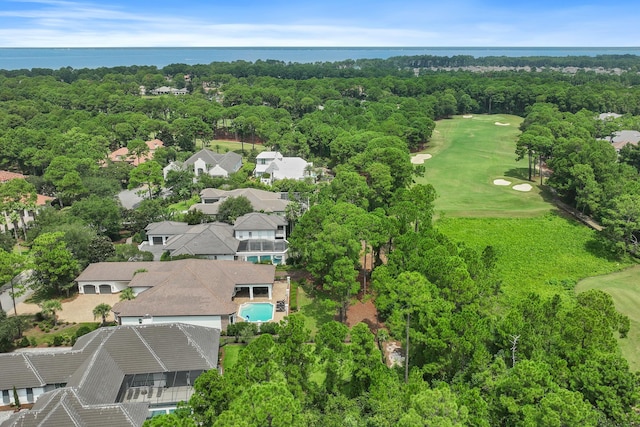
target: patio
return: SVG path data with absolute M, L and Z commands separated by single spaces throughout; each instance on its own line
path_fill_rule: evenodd
M 237 293 L 233 300 L 237 306 L 239 312 L 239 307 L 244 303 L 266 302 L 270 302 L 276 305 L 276 301 L 285 300 L 287 309 L 285 312 L 275 312 L 273 322 L 279 323 L 288 313 L 288 305 L 289 301 L 288 288 L 288 284 L 286 280 L 282 280 L 280 281 L 275 281 L 273 285 L 272 294 L 272 298 L 270 301 L 267 294 L 259 294 L 254 292 L 254 298 L 251 300 L 247 289 L 243 289 Z M 236 321 L 240 322 L 244 320 L 237 316 L 236 317 Z

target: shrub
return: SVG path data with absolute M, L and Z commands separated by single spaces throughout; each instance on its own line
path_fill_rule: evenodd
M 277 335 L 279 332 L 279 325 L 278 323 L 270 322 L 266 322 L 268 323 L 263 323 L 260 327 L 260 333 L 264 334 Z
M 55 335 L 53 338 L 53 346 L 59 346 L 63 345 L 65 340 L 63 336 L 59 335 Z
M 37 345 L 37 339 L 34 337 L 30 337 L 29 340 L 29 342 L 32 347 L 36 347 Z
M 92 330 L 93 329 L 86 325 L 81 325 L 76 331 L 74 336 L 76 337 L 74 338 L 79 338 L 79 337 L 84 335 L 92 331 Z
M 23 337 L 19 344 L 21 348 L 22 347 L 28 347 L 30 344 L 29 340 L 26 336 L 24 337 Z
M 245 342 L 248 338 L 257 334 L 258 330 L 257 325 L 253 323 L 243 322 L 228 325 L 227 330 L 227 335 L 236 337 L 234 342 L 238 342 L 240 337 L 243 337 L 242 341 Z

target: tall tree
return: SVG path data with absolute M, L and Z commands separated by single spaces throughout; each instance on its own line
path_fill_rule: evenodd
M 73 284 L 73 280 L 78 272 L 79 266 L 76 260 L 68 249 L 64 241 L 64 233 L 60 232 L 44 233 L 40 235 L 34 240 L 30 253 L 32 257 L 34 267 L 31 279 L 31 287 L 39 294 L 51 296 L 61 295 L 64 289 L 68 295 L 70 289 Z
M 102 303 L 94 307 L 94 308 L 92 312 L 94 317 L 94 319 L 99 318 L 101 318 L 101 326 L 104 326 L 106 323 L 106 319 L 109 314 L 110 313 L 112 308 L 109 304 L 103 303 Z

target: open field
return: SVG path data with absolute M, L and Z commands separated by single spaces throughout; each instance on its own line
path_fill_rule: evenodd
M 611 295 L 613 299 L 617 311 L 629 317 L 631 323 L 629 333 L 627 338 L 618 340 L 622 353 L 629 363 L 632 371 L 640 371 L 640 310 L 637 309 L 640 307 L 640 266 L 636 266 L 617 272 L 605 275 L 590 277 L 579 282 L 575 289 L 576 293 L 582 292 L 592 289 L 599 289 Z
M 536 216 L 549 211 L 551 206 L 537 184 L 527 181 L 527 165 L 526 160 L 515 162 L 515 144 L 522 118 L 508 115 L 481 115 L 468 118 L 458 117 L 438 121 L 431 141 L 423 153 L 433 155 L 424 164 L 426 172 L 423 178 L 417 180 L 418 183 L 431 183 L 438 193 L 435 212 L 437 216 L 484 217 L 527 217 Z M 533 187 L 531 191 L 515 191 L 512 186 L 529 182 Z M 511 185 L 494 185 L 496 179 L 508 181 Z
M 214 140 L 205 142 L 200 140 L 198 140 L 196 145 L 198 149 L 204 148 L 208 148 L 213 151 L 218 153 L 223 154 L 230 151 L 242 150 L 243 145 L 241 142 L 225 140 Z M 256 144 L 252 146 L 251 142 L 244 142 L 244 150 L 248 153 L 254 148 L 258 153 L 267 150 L 267 148 L 260 144 Z
M 488 245 L 494 246 L 498 256 L 497 267 L 503 280 L 502 287 L 505 297 L 509 298 L 531 292 L 535 292 L 545 296 L 567 292 L 561 281 L 569 288 L 579 280 L 587 277 L 615 272 L 631 264 L 626 262 L 609 258 L 599 242 L 597 232 L 571 219 L 566 218 L 556 213 L 549 214 L 528 218 L 448 218 L 437 221 L 436 225 L 444 234 L 479 250 Z

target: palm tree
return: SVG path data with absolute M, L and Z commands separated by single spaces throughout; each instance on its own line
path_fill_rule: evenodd
M 57 312 L 62 311 L 62 306 L 60 300 L 54 299 L 46 300 L 39 304 L 42 314 L 46 317 L 50 317 L 53 321 L 54 328 L 57 324 Z
M 133 289 L 128 287 L 127 287 L 120 292 L 119 299 L 120 301 L 131 300 L 135 299 L 135 295 Z
M 106 318 L 110 312 L 112 308 L 111 306 L 105 303 L 100 303 L 102 304 L 97 305 L 93 310 L 94 319 L 100 317 L 102 318 L 102 321 L 101 326 L 105 325 L 106 321 Z

